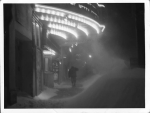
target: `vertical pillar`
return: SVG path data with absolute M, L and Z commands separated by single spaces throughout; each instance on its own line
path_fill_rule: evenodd
M 9 74 L 9 91 L 10 103 L 11 105 L 17 102 L 17 98 L 16 85 L 16 75 L 15 77 L 16 73 L 16 69 L 15 65 L 16 66 L 15 51 L 15 21 L 14 17 L 15 19 L 14 13 L 15 13 L 14 9 L 15 11 L 15 7 L 13 4 L 12 10 L 13 18 L 9 27 L 9 35 L 10 33 L 9 38 L 9 71 L 10 69 Z
M 61 59 L 61 65 L 59 65 L 59 78 L 58 83 L 60 84 L 62 82 L 63 72 L 63 63 L 64 65 L 63 58 L 63 52 L 61 47 L 60 61 Z

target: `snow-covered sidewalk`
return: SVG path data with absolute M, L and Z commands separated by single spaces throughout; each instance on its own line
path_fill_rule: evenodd
M 65 100 L 61 98 L 68 98 L 73 97 L 73 96 L 78 94 L 78 93 L 82 92 L 82 89 L 78 87 L 82 85 L 81 84 L 77 84 L 77 88 L 72 88 L 71 83 L 67 82 L 65 82 L 60 84 L 55 83 L 53 88 L 44 87 L 44 90 L 37 96 L 36 96 L 33 98 L 24 97 L 20 96 L 17 97 L 17 103 L 9 107 L 10 108 L 62 108 L 64 104 Z
M 45 87 L 45 89 L 42 93 L 37 96 L 33 98 L 22 97 L 18 97 L 17 104 L 16 104 L 10 107 L 13 108 L 88 108 L 95 107 L 99 108 L 122 107 L 143 107 L 144 105 L 144 69 L 136 68 L 135 69 L 131 69 L 115 70 L 104 75 L 105 76 L 99 75 L 94 75 L 86 79 L 82 80 L 77 80 L 77 86 L 74 88 L 71 87 L 71 85 L 70 81 L 62 83 L 63 84 L 54 84 L 54 88 L 49 88 Z

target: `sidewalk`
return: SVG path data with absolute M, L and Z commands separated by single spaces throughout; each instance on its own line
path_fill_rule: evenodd
M 59 85 L 55 83 L 54 88 L 55 86 L 55 89 L 59 90 L 55 93 L 58 95 L 52 97 L 51 99 L 60 99 L 70 97 L 72 97 L 78 94 L 84 90 L 82 86 L 84 86 L 82 84 L 78 82 L 76 83 L 76 87 L 72 87 L 71 83 L 67 82 L 63 83 Z
M 44 89 L 39 95 L 34 97 L 35 98 L 29 98 L 26 96 L 18 96 L 17 99 L 17 103 L 9 107 L 12 108 L 62 108 L 64 104 L 68 99 L 73 98 L 84 92 L 85 90 L 86 89 L 94 83 L 100 76 L 101 75 L 96 75 L 83 79 L 85 80 L 77 79 L 76 87 L 72 87 L 71 82 L 70 80 L 64 82 L 60 84 L 54 83 L 54 88 L 52 88 L 44 87 Z
M 72 97 L 78 94 L 83 91 L 82 85 L 79 83 L 77 83 L 75 88 L 72 88 L 71 84 L 68 80 L 68 82 L 61 83 L 60 85 L 56 83 L 54 84 L 54 88 L 52 88 L 44 87 L 44 89 L 39 95 L 34 97 L 35 98 L 29 98 L 26 96 L 18 96 L 17 99 L 17 103 L 9 107 L 10 108 L 62 108 L 64 104 L 65 100 L 62 100 L 65 98 Z

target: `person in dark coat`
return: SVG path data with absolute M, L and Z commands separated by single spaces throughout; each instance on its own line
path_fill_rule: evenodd
M 72 87 L 75 87 L 76 85 L 76 71 L 78 71 L 78 68 L 72 66 L 69 70 L 69 74 L 68 72 L 69 78 L 71 78 Z

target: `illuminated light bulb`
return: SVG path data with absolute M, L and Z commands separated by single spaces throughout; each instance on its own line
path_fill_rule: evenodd
M 83 24 L 85 21 L 83 18 L 82 20 Z
M 56 26 L 57 25 L 53 24 L 53 28 L 56 28 Z
M 36 8 L 35 10 L 36 12 L 40 12 L 40 8 Z
M 53 21 L 55 20 L 51 17 L 50 21 L 54 22 Z
M 65 22 L 66 26 L 68 23 L 66 20 Z
M 58 29 L 58 25 L 56 23 L 56 29 Z
M 63 20 L 60 20 L 60 23 L 63 23 Z
M 73 17 L 73 15 L 70 15 L 71 20 Z
M 75 17 L 76 20 L 78 20 L 78 17 Z
M 50 14 L 50 10 L 47 10 L 46 13 Z
M 45 13 L 47 11 L 44 9 L 42 9 L 41 12 Z
M 60 19 L 58 19 L 58 23 L 60 23 Z
M 47 15 L 45 19 L 47 22 L 49 19 L 49 17 Z
M 42 14 L 41 19 L 42 20 L 44 20 L 44 16 Z
M 63 19 L 62 22 L 63 25 L 65 23 Z
M 60 29 L 60 25 L 58 23 L 58 29 Z
M 53 30 L 51 30 L 51 34 L 53 34 Z
M 71 23 L 70 23 L 72 27 L 73 25 L 72 21 Z
M 66 27 L 64 26 L 63 25 L 63 30 L 67 31 L 66 30 Z
M 55 17 L 54 22 L 57 22 L 57 19 Z
M 92 55 L 89 55 L 89 58 L 92 58 Z
M 70 25 L 70 21 L 69 20 L 67 24 Z
M 63 17 L 64 15 L 64 13 L 59 14 Z
M 56 55 L 54 54 L 56 53 L 51 50 L 47 51 L 49 50 L 45 50 L 42 52 L 46 55 Z
M 52 14 L 55 15 L 55 11 L 52 11 Z
M 51 28 L 54 28 L 54 24 L 52 24 Z
M 72 18 L 73 19 L 75 19 L 74 15 Z
M 55 14 L 58 16 L 61 14 L 58 12 Z
M 54 34 L 54 30 L 52 30 L 52 34 Z
M 58 28 L 61 30 L 61 27 L 60 24 Z
M 83 19 L 83 23 L 86 23 L 86 21 L 87 20 Z
M 61 30 L 63 30 L 63 26 L 61 26 Z
M 54 30 L 54 34 L 56 34 L 56 30 Z
M 51 27 L 51 23 L 47 26 L 50 27 Z
M 79 21 L 82 21 L 81 17 L 80 19 L 79 17 Z
M 88 20 L 94 23 L 95 25 L 96 23 L 96 26 L 104 29 L 104 27 L 102 27 L 99 23 L 92 19 L 88 17 L 81 15 L 77 15 L 81 17 L 79 18 L 83 18 L 83 17 Z M 36 5 L 34 6 L 42 9 L 46 8 L 48 9 L 52 8 L 50 9 L 55 9 L 61 11 L 63 11 L 56 8 L 53 8 L 46 6 L 34 4 Z M 63 14 L 67 13 L 71 15 L 72 17 L 72 15 L 76 15 L 78 14 L 68 11 L 66 11 L 62 10 L 66 13 Z M 100 6 L 104 7 L 106 6 L 102 5 Z M 98 4 L 99 6 L 101 5 L 99 4 Z
M 75 25 L 77 24 L 73 23 L 73 27 L 77 26 Z

